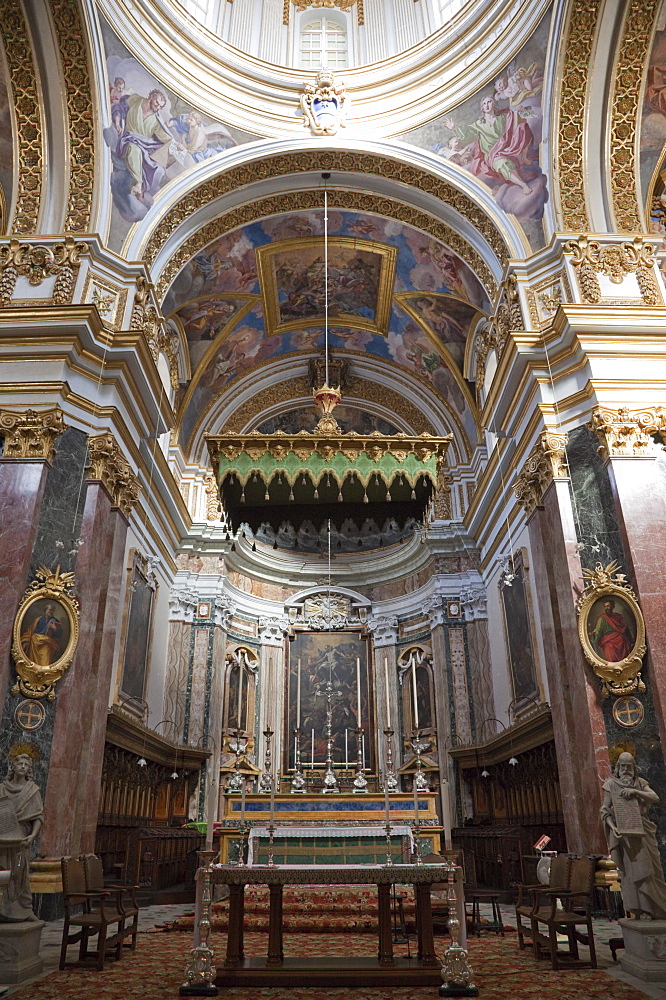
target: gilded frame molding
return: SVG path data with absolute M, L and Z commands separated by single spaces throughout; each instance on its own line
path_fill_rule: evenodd
M 601 682 L 604 697 L 630 694 L 636 691 L 645 691 L 645 686 L 640 674 L 646 649 L 644 619 L 634 591 L 620 572 L 618 563 L 614 561 L 604 568 L 598 562 L 594 570 L 582 569 L 586 580 L 586 587 L 577 605 L 579 639 L 587 662 Z M 590 620 L 595 605 L 602 598 L 623 601 L 633 616 L 635 625 L 635 637 L 630 653 L 617 662 L 603 658 L 595 648 L 592 639 L 593 626 Z
M 334 316 L 329 313 L 329 326 L 342 326 L 369 331 L 387 337 L 389 327 L 398 251 L 397 247 L 372 241 L 360 241 L 354 237 L 328 236 L 329 255 L 336 250 L 364 251 L 379 256 L 381 263 L 376 300 L 375 321 L 350 313 L 344 313 Z M 311 316 L 285 321 L 280 321 L 280 305 L 278 297 L 278 281 L 272 259 L 291 250 L 296 251 L 320 248 L 323 258 L 325 241 L 323 236 L 312 239 L 299 238 L 279 241 L 256 248 L 257 272 L 262 294 L 264 314 L 266 321 L 266 337 L 323 324 L 324 315 Z
M 12 694 L 38 699 L 45 697 L 49 700 L 55 700 L 55 686 L 72 663 L 79 637 L 79 604 L 74 594 L 75 575 L 70 572 L 61 573 L 59 565 L 54 572 L 41 564 L 36 573 L 36 579 L 26 590 L 17 610 L 12 629 L 12 655 L 18 677 L 12 688 Z M 25 624 L 31 608 L 36 608 L 37 603 L 45 601 L 57 605 L 64 611 L 67 618 L 68 634 L 64 650 L 52 663 L 39 663 L 27 653 L 26 644 L 31 638 L 26 639 Z M 35 620 L 34 616 L 30 628 Z

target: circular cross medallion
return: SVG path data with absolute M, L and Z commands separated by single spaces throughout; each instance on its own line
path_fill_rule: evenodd
M 644 708 L 642 703 L 636 698 L 632 696 L 619 697 L 615 702 L 612 710 L 614 718 L 618 724 L 626 728 L 636 727 L 643 720 L 644 714 Z
M 44 723 L 46 715 L 45 708 L 40 702 L 30 699 L 26 699 L 19 703 L 15 711 L 15 718 L 17 723 L 23 730 L 30 731 L 38 730 Z

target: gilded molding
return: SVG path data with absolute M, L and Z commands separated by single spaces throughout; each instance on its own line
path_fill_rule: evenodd
M 220 501 L 219 492 L 215 476 L 211 473 L 206 477 L 204 481 L 206 501 L 206 519 L 209 521 L 216 521 L 220 519 Z
M 193 256 L 206 246 L 226 233 L 258 219 L 272 214 L 309 209 L 322 209 L 321 191 L 306 191 L 267 197 L 223 214 L 200 229 L 175 251 L 165 266 L 158 282 L 158 295 L 162 300 L 172 281 Z M 423 231 L 446 244 L 468 263 L 488 290 L 492 293 L 497 284 L 490 270 L 481 256 L 466 240 L 444 223 L 425 213 L 392 199 L 367 193 L 340 191 L 329 193 L 329 211 L 336 209 L 354 210 L 387 215 Z
M 240 433 L 246 427 L 254 422 L 270 408 L 277 405 L 288 403 L 300 396 L 310 397 L 311 387 L 308 380 L 296 378 L 284 381 L 271 386 L 254 396 L 233 413 L 225 425 L 225 431 L 231 433 Z M 354 375 L 354 391 L 366 403 L 376 403 L 402 418 L 417 433 L 434 433 L 434 427 L 421 410 L 399 393 L 384 385 Z M 353 400 L 347 400 L 348 405 L 353 406 Z
M 654 248 L 650 243 L 643 244 L 641 238 L 637 237 L 631 242 L 626 241 L 620 244 L 602 244 L 582 236 L 575 240 L 569 240 L 564 247 L 564 252 L 572 254 L 572 264 L 576 270 L 580 291 L 584 301 L 588 303 L 598 303 L 603 298 L 597 274 L 602 273 L 614 284 L 621 284 L 628 273 L 634 273 L 645 304 L 650 305 L 662 304 L 662 297 L 653 270 L 656 260 Z
M 87 467 L 88 479 L 100 481 L 111 498 L 114 506 L 119 507 L 124 516 L 128 518 L 139 497 L 141 489 L 137 478 L 118 447 L 113 436 L 110 432 L 88 438 L 88 453 L 89 463 Z
M 0 0 L 0 29 L 11 83 L 16 119 L 16 125 L 14 157 L 18 167 L 18 176 L 12 232 L 20 235 L 34 233 L 37 229 L 43 183 L 43 127 L 36 71 L 31 44 L 21 4 L 14 0 Z
M 503 266 L 509 260 L 509 249 L 499 229 L 471 198 L 447 182 L 413 166 L 367 153 L 323 150 L 318 155 L 318 169 L 324 171 L 341 171 L 379 175 L 433 195 L 469 220 L 484 238 Z M 303 150 L 241 165 L 203 183 L 174 205 L 157 226 L 147 243 L 143 256 L 149 265 L 153 265 L 161 249 L 176 230 L 201 207 L 238 188 L 278 176 L 301 173 L 312 170 L 312 151 Z M 497 283 L 481 256 L 455 232 L 431 216 L 412 207 L 380 196 L 360 195 L 368 201 L 360 205 L 361 209 L 390 215 L 415 226 L 446 242 L 467 260 L 489 290 L 493 292 Z M 277 206 L 272 211 L 280 211 L 280 204 L 286 204 L 285 212 L 291 210 L 291 205 L 302 208 L 321 207 L 321 191 L 304 191 L 255 202 L 236 211 L 226 213 L 217 220 L 218 236 L 230 229 L 259 217 L 259 205 L 266 214 L 271 201 Z M 161 299 L 173 277 L 184 263 L 179 251 L 176 255 L 183 263 L 160 278 L 159 289 Z M 353 198 L 355 192 L 330 192 L 336 198 L 336 208 L 356 207 L 352 200 L 348 205 L 347 196 Z M 224 227 L 220 228 L 220 220 L 226 220 Z M 475 258 L 479 264 L 470 263 Z
M 586 210 L 586 197 L 584 179 L 584 153 L 585 115 L 589 70 L 597 21 L 603 4 L 601 0 L 574 0 L 571 6 L 561 74 L 558 132 L 558 154 L 554 162 L 554 176 L 553 191 L 559 189 L 563 229 L 577 232 L 586 232 L 591 229 Z
M 349 11 L 358 0 L 290 0 L 301 13 L 309 8 L 337 8 L 344 11 Z
M 75 285 L 76 275 L 81 263 L 81 256 L 89 254 L 90 250 L 87 244 L 75 241 L 68 235 L 63 243 L 44 245 L 21 242 L 14 239 L 0 244 L 0 306 L 6 306 L 10 304 L 18 276 L 26 276 L 31 286 L 38 287 L 48 277 L 57 275 L 51 298 L 56 305 L 71 305 Z
M 95 140 L 94 117 L 90 112 L 95 105 L 88 61 L 88 49 L 86 43 L 86 31 L 78 0 L 51 0 L 50 9 L 55 25 L 63 72 L 69 124 L 69 152 L 70 162 L 67 212 L 64 227 L 65 232 L 86 232 L 90 230 L 95 176 Z
M 267 453 L 277 460 L 281 459 L 289 452 L 295 453 L 301 460 L 305 460 L 316 451 L 327 462 L 335 453 L 342 452 L 352 463 L 362 454 L 367 455 L 371 461 L 377 463 L 386 455 L 390 455 L 398 462 L 404 462 L 408 455 L 414 454 L 419 461 L 426 462 L 435 456 L 440 463 L 452 439 L 451 435 L 437 436 L 426 433 L 417 436 L 401 433 L 385 436 L 377 432 L 367 435 L 361 435 L 354 432 L 344 433 L 339 430 L 330 433 L 327 427 L 320 430 L 318 426 L 313 432 L 302 430 L 293 436 L 281 431 L 271 434 L 265 434 L 255 431 L 239 435 L 205 435 L 214 470 L 218 470 L 221 457 L 233 462 L 243 451 L 256 461 Z M 373 470 L 372 475 L 378 474 Z
M 453 482 L 453 478 L 451 474 L 447 472 L 441 467 L 438 471 L 437 487 L 434 499 L 434 515 L 436 519 L 450 520 L 453 518 L 452 505 L 452 498 L 451 487 Z
M 177 361 L 179 346 L 177 334 L 168 327 L 154 301 L 152 285 L 145 277 L 140 275 L 136 280 L 136 288 L 133 307 L 130 322 L 130 329 L 142 331 L 156 365 L 161 352 L 165 354 L 169 364 L 171 385 L 176 390 L 179 385 L 178 365 Z
M 4 445 L 3 460 L 45 460 L 50 463 L 54 457 L 56 438 L 66 430 L 62 412 L 58 406 L 49 410 L 37 411 L 30 409 L 23 411 L 0 410 L 0 435 L 4 437 Z
M 654 22 L 660 0 L 631 0 L 624 23 L 622 37 L 617 49 L 618 57 L 611 110 L 610 141 L 610 180 L 615 221 L 619 230 L 625 232 L 646 231 L 638 196 L 638 178 L 635 151 L 635 141 L 643 100 L 643 92 L 640 84 L 645 66 L 648 60 Z
M 657 407 L 631 412 L 626 406 L 613 410 L 599 406 L 593 413 L 588 426 L 598 437 L 600 444 L 599 451 L 604 459 L 627 457 L 652 458 L 652 436 L 657 433 L 662 434 L 666 432 L 666 407 Z
M 543 495 L 552 481 L 565 481 L 570 478 L 566 458 L 566 446 L 569 435 L 544 432 L 536 443 L 526 461 L 513 487 L 514 495 L 529 516 L 542 502 Z
M 524 320 L 518 290 L 516 275 L 509 275 L 502 284 L 497 306 L 491 319 L 485 323 L 476 338 L 476 377 L 475 381 L 477 401 L 479 402 L 485 379 L 485 370 L 488 354 L 494 349 L 499 363 L 509 338 L 510 330 L 520 330 L 524 328 Z

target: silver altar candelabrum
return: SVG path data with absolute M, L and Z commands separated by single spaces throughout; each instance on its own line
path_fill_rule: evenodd
M 268 828 L 269 837 L 268 854 L 267 867 L 277 867 L 274 861 L 274 838 L 275 826 L 271 821 Z
M 301 729 L 297 727 L 294 731 L 295 759 L 295 766 L 290 789 L 291 793 L 304 793 L 306 790 L 306 782 L 301 769 Z
M 389 792 L 393 793 L 398 791 L 398 780 L 393 765 L 393 738 L 394 732 L 392 728 L 388 728 L 383 731 L 386 739 L 386 766 L 384 780 Z
M 272 730 L 266 729 L 263 733 L 266 743 L 265 750 L 264 769 L 259 780 L 259 792 L 270 794 L 272 787 L 271 756 L 271 741 L 274 734 Z
M 425 792 L 430 791 L 430 787 L 422 765 L 421 756 L 424 751 L 430 746 L 430 741 L 421 739 L 418 731 L 412 735 L 411 742 L 411 746 L 416 758 L 416 771 L 414 777 L 416 784 L 417 791 Z
M 240 759 L 246 752 L 249 740 L 239 729 L 234 734 L 234 740 L 229 742 L 229 747 L 236 756 L 234 772 L 231 777 L 227 787 L 228 793 L 236 793 L 241 792 L 243 787 L 244 777 L 240 769 Z
M 323 793 L 337 793 L 340 791 L 335 773 L 333 768 L 332 751 L 333 742 L 332 739 L 332 695 L 333 689 L 330 679 L 326 685 L 323 692 L 320 690 L 317 691 L 318 696 L 325 692 L 326 698 L 326 725 L 325 729 L 327 741 L 326 764 L 326 769 L 323 781 Z
M 219 851 L 199 851 L 200 866 L 197 872 L 197 879 L 201 879 L 201 907 L 198 928 L 198 944 L 190 950 L 190 958 L 185 970 L 186 978 L 179 991 L 180 996 L 217 996 L 219 991 L 214 984 L 217 969 L 213 963 L 214 954 L 208 940 L 211 929 L 211 875 L 213 868 L 213 862 Z
M 460 925 L 459 912 L 460 902 L 458 898 L 456 886 L 457 866 L 452 862 L 448 862 L 446 866 L 447 870 L 447 879 L 448 927 L 451 940 L 451 944 L 445 952 L 441 972 L 443 983 L 439 990 L 439 995 L 457 997 L 478 996 L 478 990 L 473 981 L 473 973 L 468 961 L 468 952 L 460 945 Z
M 364 731 L 361 726 L 355 730 L 357 745 L 357 766 L 356 775 L 353 784 L 353 789 L 354 793 L 367 793 L 367 779 L 365 778 L 363 766 L 363 750 L 362 743 Z

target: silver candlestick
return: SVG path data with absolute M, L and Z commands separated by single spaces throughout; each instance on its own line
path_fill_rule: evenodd
M 460 903 L 457 895 L 456 878 L 458 869 L 454 863 L 448 863 L 447 879 L 448 885 L 447 899 L 448 905 L 448 927 L 451 940 L 451 944 L 445 953 L 441 973 L 443 983 L 439 990 L 439 996 L 478 996 L 478 990 L 473 981 L 473 973 L 468 961 L 468 953 L 460 943 L 460 928 L 459 911 Z
M 262 793 L 270 794 L 272 786 L 271 759 L 271 741 L 274 734 L 272 730 L 268 729 L 263 732 L 266 743 L 265 752 L 264 769 L 260 777 L 258 791 Z
M 360 727 L 355 730 L 357 745 L 357 769 L 355 778 L 353 782 L 353 789 L 354 793 L 367 793 L 367 780 L 365 777 L 363 767 L 363 754 L 362 743 L 364 730 Z
M 274 850 L 274 836 L 275 828 L 272 822 L 268 827 L 269 837 L 268 854 L 267 867 L 276 867 L 273 856 Z
M 291 793 L 304 793 L 306 790 L 306 782 L 301 769 L 301 731 L 299 727 L 294 730 L 295 754 L 295 767 L 293 776 L 291 780 Z
M 218 996 L 218 990 L 214 983 L 216 972 L 214 961 L 214 954 L 209 942 L 211 927 L 211 877 L 214 859 L 217 857 L 218 851 L 197 851 L 200 861 L 200 866 L 197 872 L 197 881 L 201 879 L 201 903 L 198 927 L 198 944 L 190 951 L 190 959 L 185 971 L 186 981 L 179 989 L 180 996 Z
M 421 758 L 422 753 L 430 747 L 430 741 L 421 739 L 418 732 L 412 735 L 411 745 L 416 758 L 416 771 L 414 777 L 416 784 L 417 791 L 424 792 L 430 791 L 430 787 L 426 776 L 423 770 Z
M 383 731 L 386 739 L 386 757 L 385 782 L 390 793 L 398 792 L 398 781 L 397 776 L 393 767 L 393 746 L 392 744 L 394 732 L 392 728 L 388 728 Z
M 386 822 L 385 826 L 386 836 L 386 859 L 385 866 L 393 866 L 392 851 L 391 833 L 392 829 L 390 822 Z
M 332 737 L 332 697 L 333 687 L 329 679 L 324 690 L 326 697 L 326 725 L 325 730 L 327 741 L 326 764 L 326 769 L 323 781 L 323 793 L 337 793 L 340 791 L 334 769 L 333 770 L 332 749 L 333 744 Z M 322 694 L 321 690 L 316 694 Z
M 231 793 L 238 793 L 242 791 L 244 781 L 244 777 L 240 769 L 240 762 L 241 758 L 246 752 L 249 740 L 239 729 L 234 734 L 234 741 L 229 741 L 229 747 L 235 754 L 236 758 L 234 768 L 234 772 L 231 777 L 226 790 Z

